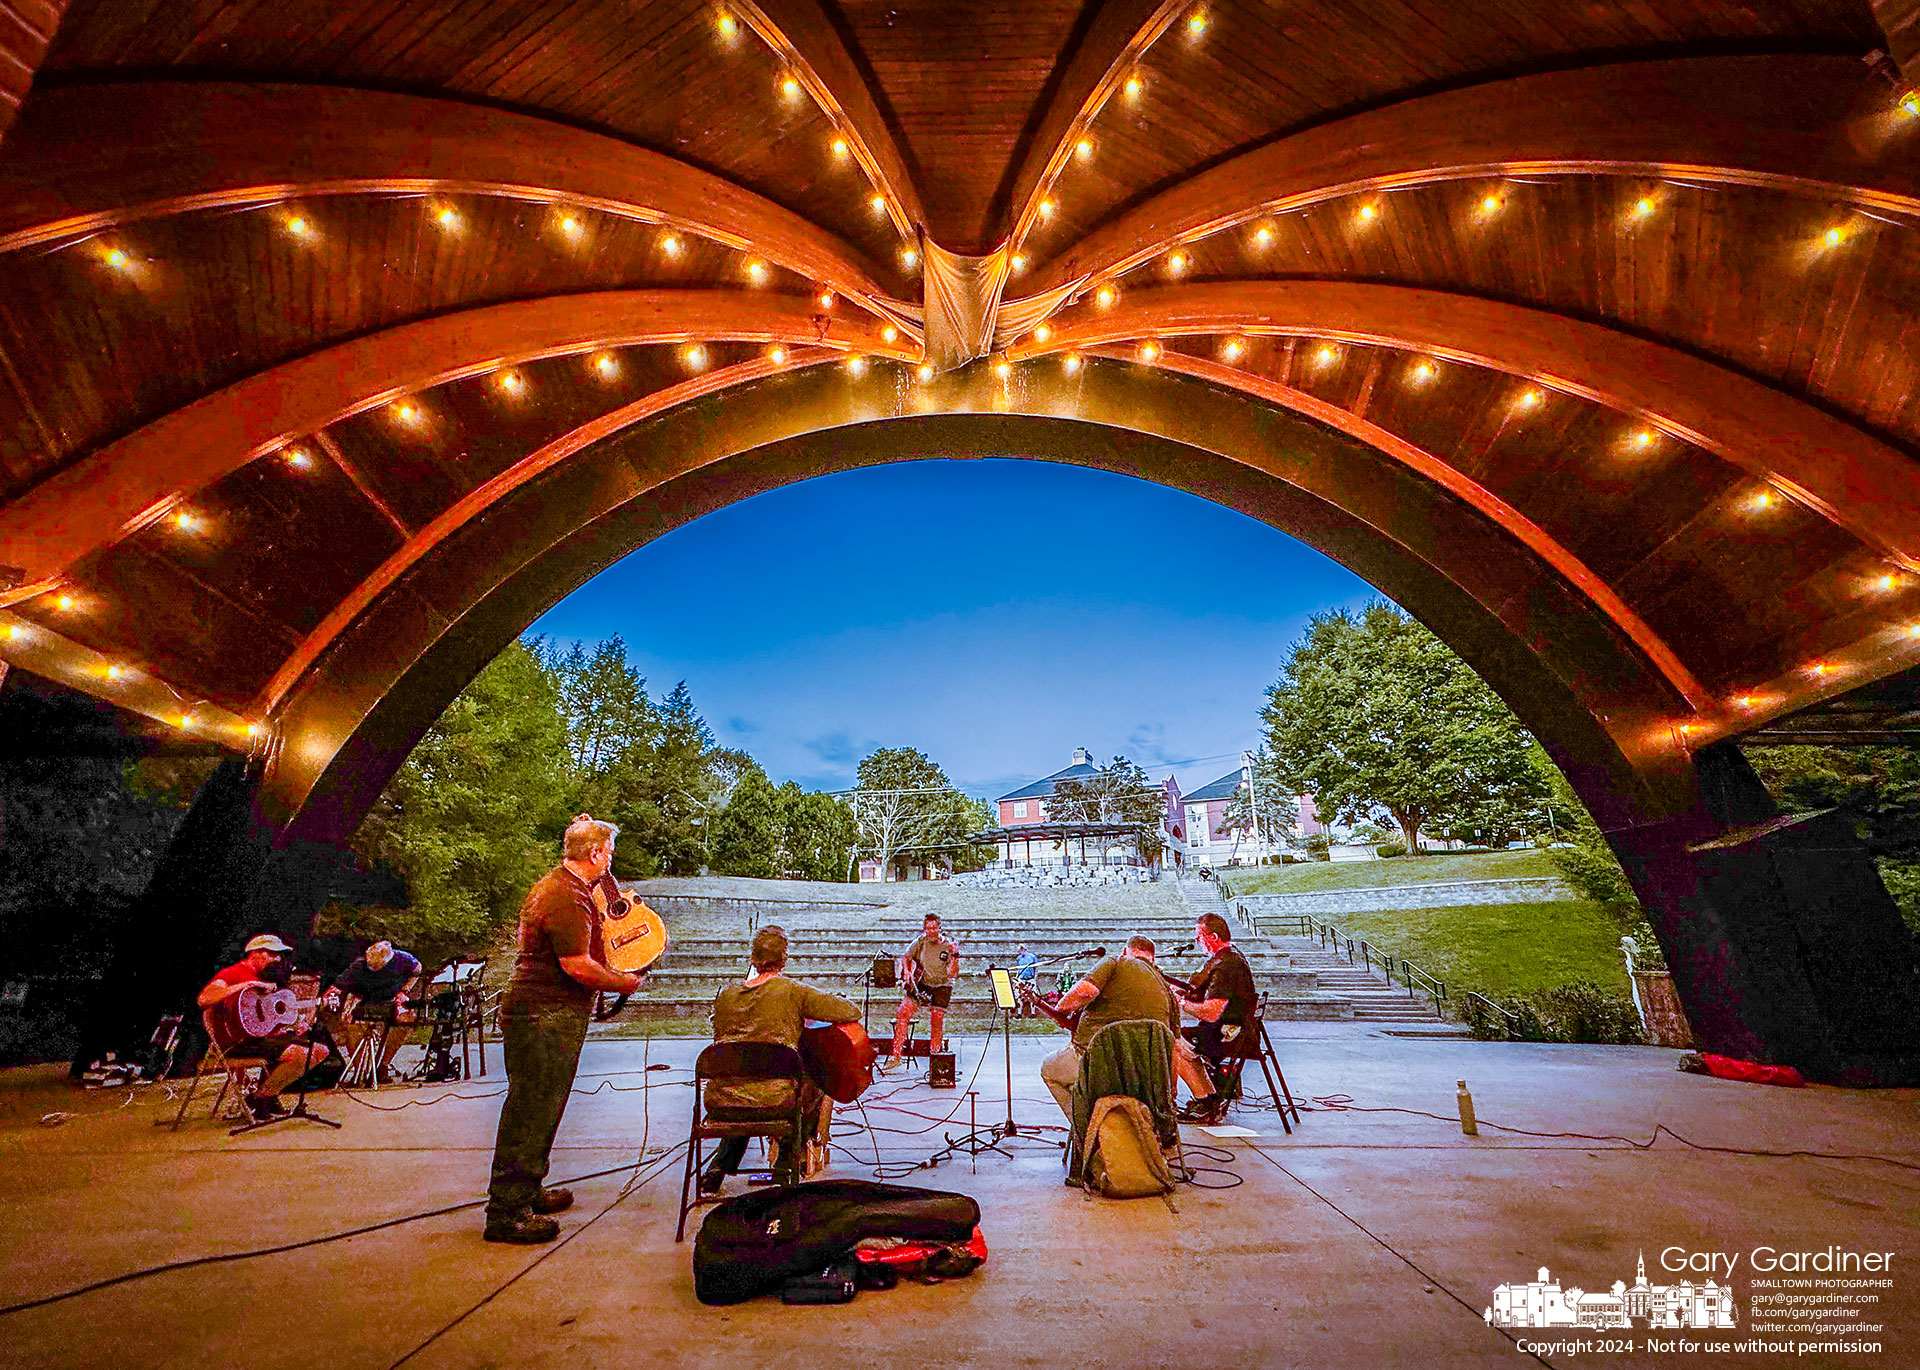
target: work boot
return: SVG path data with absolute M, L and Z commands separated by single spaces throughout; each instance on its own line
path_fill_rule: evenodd
M 550 1217 L 537 1215 L 526 1208 L 502 1217 L 489 1217 L 483 1235 L 485 1241 L 526 1245 L 539 1244 L 555 1239 L 559 1233 L 559 1224 Z
M 701 1196 L 708 1196 L 717 1195 L 723 1187 L 726 1173 L 714 1171 L 702 1171 L 698 1179 L 698 1191 Z
M 249 1094 L 244 1097 L 245 1106 L 255 1122 L 263 1122 L 283 1115 L 285 1110 L 276 1096 Z
M 1226 1101 L 1217 1092 L 1191 1100 L 1178 1111 L 1178 1119 L 1183 1122 L 1206 1124 L 1216 1123 L 1225 1115 Z
M 531 1206 L 532 1212 L 539 1215 L 549 1215 L 565 1211 L 573 1205 L 574 1196 L 571 1190 L 566 1188 L 543 1188 Z

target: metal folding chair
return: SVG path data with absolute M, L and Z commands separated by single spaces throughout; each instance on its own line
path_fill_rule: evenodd
M 1266 996 L 1262 995 L 1246 1032 L 1242 1036 L 1241 1053 L 1217 1063 L 1216 1089 L 1230 1100 L 1242 1095 L 1242 1077 L 1248 1061 L 1257 1061 L 1266 1080 L 1270 1095 L 1278 1112 L 1285 1132 L 1290 1135 L 1293 1127 L 1288 1120 L 1290 1111 L 1294 1123 L 1300 1122 L 1300 1113 L 1287 1085 L 1265 1028 Z
M 783 1186 L 796 1183 L 803 1172 L 805 1145 L 805 1069 L 797 1049 L 776 1043 L 735 1042 L 712 1044 L 702 1051 L 695 1064 L 693 1112 L 675 1236 L 676 1243 L 683 1241 L 687 1212 L 704 1199 L 695 1192 L 703 1157 L 702 1141 L 739 1137 L 759 1137 L 784 1142 L 775 1178 Z M 718 1082 L 783 1081 L 792 1083 L 792 1106 L 773 1110 L 706 1105 L 705 1085 Z
M 214 1097 L 210 1117 L 223 1120 L 239 1115 L 222 1115 L 230 1094 L 236 1104 L 262 1080 L 266 1072 L 265 1062 L 257 1060 L 229 1060 L 214 1035 L 209 1014 L 203 1011 L 202 1018 L 209 1045 L 197 1066 L 181 1099 L 180 1106 L 171 1123 L 171 1131 L 179 1131 L 202 1080 L 210 1075 L 219 1075 L 223 1082 Z

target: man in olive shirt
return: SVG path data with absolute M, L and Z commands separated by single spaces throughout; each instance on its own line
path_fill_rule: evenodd
M 888 1059 L 882 1069 L 890 1070 L 899 1066 L 912 1019 L 922 1001 L 928 1004 L 930 1017 L 930 1051 L 942 1051 L 944 1015 L 951 1002 L 953 979 L 957 977 L 960 957 L 958 940 L 945 939 L 939 917 L 929 913 L 923 920 L 923 932 L 903 953 L 899 963 L 903 997 L 897 1015 Z M 916 997 L 916 988 L 925 999 Z
M 1218 1068 L 1220 1062 L 1240 1056 L 1246 1044 L 1240 1039 L 1251 1026 L 1259 995 L 1248 962 L 1231 944 L 1231 927 L 1223 916 L 1209 912 L 1198 919 L 1195 939 L 1209 955 L 1209 960 L 1191 982 L 1193 994 L 1181 997 L 1181 1012 L 1198 1020 L 1193 1042 L 1176 1037 L 1175 1068 L 1194 1096 L 1180 1114 L 1184 1121 L 1217 1122 L 1225 1113 L 1227 1102 L 1215 1089 L 1208 1067 Z
M 509 1088 L 500 1114 L 487 1206 L 485 1240 L 526 1244 L 552 1240 L 560 1230 L 551 1215 L 572 1205 L 571 1191 L 543 1187 L 551 1149 L 574 1080 L 595 996 L 601 990 L 630 993 L 639 987 L 640 977 L 611 969 L 604 962 L 602 922 L 611 904 L 623 898 L 610 873 L 617 827 L 581 813 L 565 831 L 563 863 L 534 884 L 521 908 L 517 957 L 500 1013 Z
M 781 927 L 767 926 L 754 935 L 750 954 L 752 973 L 743 981 L 725 986 L 716 997 L 713 1013 L 714 1042 L 765 1042 L 797 1047 L 805 1022 L 846 1023 L 860 1020 L 860 1010 L 849 1002 L 790 979 L 780 973 L 786 965 L 788 941 Z M 724 1117 L 728 1109 L 785 1109 L 792 1105 L 791 1085 L 780 1081 L 753 1081 L 734 1084 L 719 1081 L 706 1088 L 704 1105 L 709 1116 Z M 701 1174 L 700 1191 L 707 1194 L 719 1192 L 726 1175 L 737 1171 L 746 1150 L 747 1137 L 723 1138 Z M 802 1113 L 812 1123 L 808 1139 L 795 1139 L 803 1148 L 807 1140 L 826 1141 L 831 1118 L 831 1102 L 809 1081 L 802 1085 Z
M 1155 946 L 1149 938 L 1133 936 L 1121 958 L 1109 957 L 1099 962 L 1059 1000 L 1055 1008 L 1064 1015 L 1084 1010 L 1069 1045 L 1043 1062 L 1040 1076 L 1072 1125 L 1072 1091 L 1089 1044 L 1098 1030 L 1115 1022 L 1147 1019 L 1164 1023 L 1177 1038 L 1180 1014 L 1173 995 L 1154 966 Z

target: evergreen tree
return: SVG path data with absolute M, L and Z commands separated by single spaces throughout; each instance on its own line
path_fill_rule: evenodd
M 716 874 L 773 879 L 782 875 L 780 848 L 784 825 L 784 815 L 780 795 L 756 764 L 733 787 L 725 808 L 712 824 L 709 865 Z
M 795 879 L 843 882 L 850 879 L 850 853 L 858 842 L 858 831 L 850 806 L 834 795 L 803 791 L 791 780 L 780 787 L 782 875 Z

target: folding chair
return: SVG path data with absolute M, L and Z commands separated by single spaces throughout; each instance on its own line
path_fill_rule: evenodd
M 1084 1181 L 1088 1129 L 1093 1109 L 1100 1099 L 1117 1093 L 1138 1099 L 1153 1115 L 1163 1149 L 1172 1151 L 1176 1170 L 1185 1170 L 1183 1145 L 1174 1106 L 1173 1035 L 1165 1022 L 1144 1019 L 1113 1022 L 1099 1029 L 1090 1040 L 1074 1086 L 1066 1162 L 1069 1185 Z
M 686 1166 L 681 1192 L 675 1242 L 682 1242 L 688 1210 L 705 1199 L 694 1193 L 703 1158 L 701 1143 L 706 1140 L 761 1137 L 784 1142 L 775 1178 L 782 1187 L 797 1182 L 804 1166 L 805 1117 L 805 1069 L 797 1049 L 776 1043 L 736 1042 L 712 1044 L 703 1050 L 695 1063 L 694 1100 Z M 705 1084 L 717 1082 L 784 1081 L 792 1083 L 792 1104 L 778 1108 L 750 1108 L 721 1105 L 706 1107 Z
M 203 1010 L 202 1018 L 209 1045 L 196 1068 L 182 1097 L 180 1107 L 171 1124 L 171 1130 L 178 1132 L 203 1078 L 216 1074 L 222 1077 L 221 1087 L 215 1096 L 209 1116 L 217 1120 L 238 1115 L 223 1115 L 222 1109 L 231 1094 L 237 1103 L 256 1088 L 266 1073 L 265 1062 L 258 1060 L 229 1060 L 214 1035 L 209 1014 Z
M 1266 996 L 1262 995 L 1251 1021 L 1235 1045 L 1241 1049 L 1238 1054 L 1224 1058 L 1215 1064 L 1217 1092 L 1230 1100 L 1241 1098 L 1243 1073 L 1248 1061 L 1258 1061 L 1285 1131 L 1289 1136 L 1293 1130 L 1287 1119 L 1290 1111 L 1294 1123 L 1300 1122 L 1300 1113 L 1287 1085 L 1265 1028 Z

